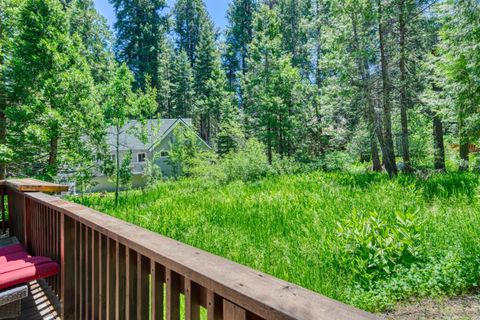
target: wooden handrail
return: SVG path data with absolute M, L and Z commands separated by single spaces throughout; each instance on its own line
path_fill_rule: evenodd
M 64 318 L 105 318 L 106 314 L 126 315 L 126 319 L 163 319 L 163 295 L 166 294 L 166 314 L 168 319 L 178 319 L 181 293 L 185 298 L 185 319 L 200 319 L 199 308 L 207 308 L 208 319 L 310 319 L 314 320 L 331 319 L 377 319 L 373 315 L 282 280 L 163 236 L 83 206 L 41 193 L 21 193 L 6 186 L 9 193 L 9 203 L 15 203 L 14 197 L 22 197 L 24 202 L 23 239 L 26 246 L 36 254 L 48 255 L 59 260 L 62 270 L 60 278 L 51 282 L 62 301 L 62 313 Z M 19 211 L 13 210 L 11 214 L 19 214 Z
M 3 187 L 7 187 L 18 191 L 25 192 L 39 192 L 54 193 L 58 193 L 68 191 L 68 186 L 64 185 L 47 182 L 35 179 L 27 178 L 17 179 L 0 180 L 0 185 Z

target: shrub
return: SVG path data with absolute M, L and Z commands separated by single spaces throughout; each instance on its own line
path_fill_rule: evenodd
M 183 173 L 189 176 L 193 177 L 200 178 L 204 181 L 221 181 L 225 180 L 225 174 L 222 169 L 219 163 L 219 159 L 215 152 L 211 151 L 206 151 L 198 153 L 194 158 L 189 159 L 188 164 L 186 168 Z
M 283 157 L 283 158 L 275 154 L 273 158 L 272 163 L 271 173 L 277 175 L 290 175 L 300 173 L 304 171 L 305 171 L 305 169 L 302 165 L 302 164 L 296 161 L 291 157 Z
M 346 168 L 354 162 L 351 155 L 345 152 L 339 151 L 333 151 L 325 154 L 325 156 L 319 161 L 318 165 L 322 170 L 331 172 L 334 171 L 340 171 Z
M 347 299 L 351 304 L 358 306 L 370 311 L 381 311 L 392 309 L 397 301 L 403 300 L 411 297 L 424 298 L 433 298 L 448 295 L 461 294 L 466 292 L 466 288 L 477 286 L 477 281 L 479 273 L 478 266 L 478 261 L 472 261 L 462 250 L 460 246 L 454 245 L 448 251 L 442 252 L 438 252 L 430 257 L 423 263 L 417 263 L 413 264 L 409 267 L 397 266 L 395 272 L 391 277 L 383 279 L 366 288 L 357 285 L 349 293 Z
M 237 151 L 228 153 L 220 162 L 221 168 L 225 175 L 224 178 L 226 182 L 237 180 L 241 180 L 247 182 L 257 180 L 268 175 L 271 171 L 265 151 L 264 145 L 256 139 L 249 139 L 244 146 Z
M 338 224 L 337 237 L 337 252 L 338 260 L 341 266 L 353 274 L 356 282 L 367 289 L 372 283 L 392 274 L 397 265 L 409 266 L 418 259 L 420 252 L 420 234 L 418 230 L 418 222 L 414 215 L 397 213 L 394 222 L 390 223 L 377 213 L 363 214 L 355 211 L 350 219 Z

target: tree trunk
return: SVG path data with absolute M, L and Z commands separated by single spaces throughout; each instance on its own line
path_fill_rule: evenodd
M 464 116 L 465 115 L 464 110 L 460 110 L 458 120 L 458 132 L 460 143 L 460 164 L 457 170 L 464 171 L 468 170 L 469 143 L 470 143 L 465 125 Z
M 270 123 L 268 124 L 267 133 L 268 137 L 267 138 L 267 152 L 268 160 L 269 164 L 272 164 L 273 157 L 272 144 L 272 129 Z
M 210 142 L 209 139 L 208 126 L 208 122 L 207 115 L 203 114 L 200 117 L 200 135 L 202 139 L 208 143 Z
M 248 46 L 253 36 L 253 34 L 252 25 L 247 25 L 247 30 L 246 30 L 248 37 L 248 43 L 244 42 L 242 44 L 241 61 L 242 65 L 241 67 L 243 76 L 244 74 L 245 76 L 248 70 L 247 64 Z M 245 0 L 244 5 L 245 16 L 249 18 L 253 16 L 252 8 L 251 3 L 250 1 L 246 1 Z
M 433 123 L 434 145 L 434 168 L 437 170 L 445 171 L 446 168 L 445 163 L 445 150 L 444 145 L 443 126 L 442 121 L 439 115 L 435 112 L 433 116 Z
M 6 140 L 7 132 L 6 121 L 6 117 L 5 113 L 7 106 L 7 89 L 6 84 L 9 80 L 5 78 L 5 75 L 0 73 L 0 144 L 6 145 Z M 0 163 L 0 179 L 2 180 L 6 178 L 6 163 Z M 0 66 L 4 66 L 5 60 L 6 52 L 2 51 L 3 47 L 2 49 L 0 45 Z M 0 31 L 0 35 L 4 36 L 4 29 Z
M 396 176 L 397 172 L 392 133 L 391 111 L 390 90 L 390 81 L 389 76 L 388 63 L 385 51 L 385 46 L 384 31 L 382 19 L 382 9 L 381 0 L 377 0 L 378 10 L 378 26 L 379 40 L 381 59 L 382 89 L 383 87 L 383 108 L 384 112 L 383 125 L 384 129 L 383 138 L 384 142 L 383 153 L 383 159 L 387 171 L 390 177 Z
M 371 149 L 372 167 L 373 171 L 380 172 L 382 171 L 382 167 L 381 162 L 379 155 L 377 141 L 374 130 L 370 130 L 370 145 Z
M 461 163 L 460 161 L 459 169 L 460 171 L 464 171 L 468 170 L 469 166 L 469 144 L 468 142 L 464 142 L 460 144 L 460 157 Z
M 6 104 L 6 98 L 0 92 L 0 144 L 5 146 L 6 142 L 6 118 L 5 114 Z M 6 177 L 6 163 L 2 162 L 1 164 L 0 162 L 0 180 L 4 180 Z
M 367 119 L 370 136 L 370 141 L 372 165 L 372 170 L 380 172 L 382 167 L 378 151 L 377 138 L 378 136 L 379 141 L 383 141 L 381 138 L 381 130 L 377 130 L 378 127 L 376 117 L 375 107 L 373 103 L 370 82 L 370 75 L 368 69 L 368 61 L 364 54 L 357 59 L 358 69 L 361 77 L 363 90 L 367 105 Z M 354 40 L 354 47 L 358 52 L 360 49 L 360 43 L 358 35 L 356 16 L 354 12 L 351 17 Z
M 464 116 L 460 115 L 459 126 L 459 134 L 460 146 L 459 150 L 460 160 L 459 169 L 460 171 L 464 171 L 468 170 L 469 166 L 469 140 L 467 135 L 465 131 L 463 117 Z
M 405 12 L 405 0 L 400 0 L 399 31 L 400 40 L 399 38 L 400 52 L 399 66 L 400 74 L 400 107 L 401 123 L 402 137 L 401 141 L 402 145 L 402 156 L 406 171 L 411 171 L 409 147 L 408 113 L 407 83 L 406 66 L 406 50 L 405 37 L 406 33 Z
M 115 206 L 118 206 L 119 197 L 119 193 L 120 173 L 120 161 L 119 157 L 120 151 L 119 153 L 120 141 L 120 128 L 118 124 L 117 123 L 116 130 L 116 151 L 116 160 L 115 158 L 116 163 L 116 167 L 115 188 Z
M 315 112 L 315 127 L 312 131 L 312 135 L 314 142 L 315 146 L 313 152 L 313 156 L 318 156 L 323 153 L 324 146 L 322 144 L 322 140 L 323 130 L 321 125 L 322 121 L 322 115 L 320 112 L 320 108 L 319 103 L 317 99 L 313 99 L 314 108 Z M 315 83 L 318 90 L 316 94 L 320 94 L 321 90 L 323 86 L 323 76 L 322 71 L 320 67 L 320 62 L 322 58 L 322 54 L 323 50 L 321 36 L 322 38 L 322 24 L 317 22 L 316 35 L 316 50 L 315 73 Z M 319 19 L 322 13 L 320 7 L 320 1 L 318 0 L 316 2 L 316 11 L 315 13 L 317 21 Z
M 48 165 L 49 173 L 52 174 L 56 174 L 57 170 L 57 164 L 58 144 L 58 136 L 59 135 L 55 134 L 50 138 L 50 145 L 49 152 Z

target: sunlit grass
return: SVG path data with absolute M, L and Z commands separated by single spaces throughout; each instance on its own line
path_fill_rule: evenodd
M 427 180 L 404 176 L 392 181 L 382 174 L 319 173 L 274 177 L 248 184 L 238 182 L 222 185 L 190 179 L 160 183 L 150 189 L 130 191 L 123 195 L 119 206 L 115 207 L 112 195 L 101 196 L 95 195 L 84 198 L 84 204 L 156 232 L 294 283 L 339 300 L 351 302 L 351 292 L 356 284 L 350 273 L 338 268 L 332 246 L 336 241 L 337 223 L 349 217 L 354 210 L 361 212 L 377 212 L 388 221 L 395 218 L 395 212 L 408 212 L 416 214 L 422 222 L 420 229 L 424 246 L 430 256 L 438 256 L 449 250 L 462 250 L 462 257 L 479 266 L 480 242 L 480 204 L 477 191 L 478 177 L 472 174 L 452 174 L 435 176 Z M 386 307 L 381 305 L 355 301 L 360 307 L 371 310 Z M 469 289 L 464 285 L 459 285 L 459 289 Z M 80 198 L 73 199 L 80 202 Z

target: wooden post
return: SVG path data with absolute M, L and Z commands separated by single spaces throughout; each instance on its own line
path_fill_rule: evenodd
M 60 256 L 61 288 L 61 318 L 65 320 L 74 318 L 75 302 L 75 293 L 74 280 L 75 272 L 74 268 L 75 238 L 75 228 L 74 221 L 69 217 L 65 216 L 65 214 L 61 214 L 60 242 L 61 248 Z
M 208 320 L 219 320 L 223 319 L 223 300 L 212 291 L 208 289 L 207 294 L 207 314 Z

